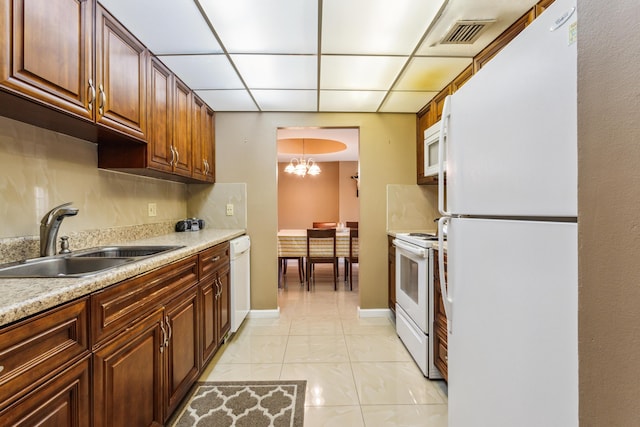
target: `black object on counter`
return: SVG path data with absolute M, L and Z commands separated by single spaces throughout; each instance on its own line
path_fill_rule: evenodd
M 176 223 L 175 230 L 176 232 L 193 231 L 198 231 L 204 228 L 205 224 L 205 220 L 194 218 L 189 218 L 187 219 L 181 220 Z

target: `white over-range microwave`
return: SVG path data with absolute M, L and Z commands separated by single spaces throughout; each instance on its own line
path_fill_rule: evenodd
M 438 175 L 438 157 L 440 137 L 440 122 L 437 122 L 424 131 L 424 176 L 431 176 Z

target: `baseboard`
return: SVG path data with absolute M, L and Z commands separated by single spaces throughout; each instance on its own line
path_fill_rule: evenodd
M 358 317 L 362 318 L 379 317 L 387 317 L 391 316 L 391 310 L 387 308 L 388 309 L 362 309 L 358 306 Z
M 273 310 L 250 310 L 250 311 L 247 317 L 256 319 L 257 318 L 279 318 L 280 316 L 280 311 L 279 306 L 277 309 Z

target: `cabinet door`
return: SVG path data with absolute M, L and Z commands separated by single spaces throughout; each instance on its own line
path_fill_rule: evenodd
M 430 181 L 429 177 L 424 177 L 424 131 L 428 128 L 431 121 L 431 106 L 417 116 L 417 124 L 416 147 L 417 184 L 426 184 Z
M 34 100 L 39 101 L 77 116 L 93 120 L 91 81 L 93 74 L 93 2 L 84 0 L 58 0 L 54 2 L 47 0 L 5 0 L 0 3 L 0 16 L 3 20 L 0 30 L 0 86 Z
M 395 315 L 396 295 L 396 282 L 395 278 L 396 272 L 396 258 L 395 247 L 392 243 L 393 238 L 390 236 L 388 236 L 388 306 Z
M 222 343 L 224 338 L 230 329 L 230 291 L 229 272 L 229 268 L 227 267 L 221 270 L 218 277 L 219 289 L 217 304 L 217 311 L 216 315 L 217 319 L 217 340 L 218 344 Z
M 98 6 L 98 12 L 96 18 L 96 77 L 97 93 L 96 98 L 97 111 L 96 122 L 108 128 L 129 135 L 142 141 L 146 140 L 145 130 L 146 120 L 146 63 L 147 53 L 145 47 L 138 41 L 121 25 L 103 9 Z
M 192 172 L 192 157 L 191 148 L 192 144 L 191 127 L 191 114 L 192 108 L 191 89 L 174 76 L 173 101 L 173 147 L 175 152 L 174 169 L 174 173 L 191 178 Z
M 215 182 L 215 113 L 210 107 L 205 104 L 203 111 L 203 129 L 202 142 L 204 157 L 207 163 L 206 178 L 207 182 Z
M 149 64 L 150 71 L 149 76 L 148 107 L 149 123 L 154 124 L 149 127 L 147 142 L 148 166 L 153 169 L 171 172 L 173 167 L 172 164 L 175 156 L 172 151 L 172 136 L 173 128 L 172 124 L 171 95 L 171 71 L 166 67 L 155 57 L 151 57 Z
M 192 176 L 197 179 L 209 182 L 214 182 L 215 178 L 215 118 L 213 110 L 206 105 L 201 99 L 193 95 L 192 124 Z
M 191 151 L 192 155 L 192 176 L 197 179 L 206 180 L 206 161 L 205 154 L 203 151 L 203 135 L 204 129 L 203 110 L 206 104 L 200 98 L 193 94 L 192 101 L 192 123 L 191 127 L 192 145 Z
M 163 331 L 164 326 L 163 309 L 159 308 L 143 319 L 134 321 L 129 328 L 94 352 L 94 427 L 145 426 L 161 426 L 164 420 L 162 412 L 162 382 L 164 346 L 166 335 Z
M 59 374 L 11 406 L 0 411 L 0 425 L 11 426 L 71 427 L 90 426 L 90 358 L 88 354 L 84 359 Z
M 216 284 L 217 277 L 214 275 L 200 282 L 199 288 L 201 304 L 201 366 L 205 366 L 213 356 L 218 345 L 216 333 L 216 324 L 217 300 L 216 296 L 218 290 Z
M 174 411 L 193 383 L 197 380 L 199 371 L 198 355 L 199 347 L 199 331 L 198 322 L 199 318 L 198 287 L 194 285 L 165 307 L 165 322 L 168 326 L 168 344 L 165 351 L 167 363 L 166 378 L 165 382 L 167 391 L 167 397 L 165 413 L 167 417 Z

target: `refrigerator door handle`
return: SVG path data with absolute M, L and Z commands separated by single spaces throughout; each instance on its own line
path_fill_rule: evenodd
M 449 94 L 445 99 L 440 125 L 440 133 L 438 147 L 438 208 L 441 215 L 446 216 L 450 216 L 450 213 L 446 210 L 445 203 L 445 180 L 444 173 L 445 161 L 444 159 L 445 147 L 448 142 L 448 136 L 449 124 L 451 113 L 451 97 Z
M 443 230 L 445 223 L 447 223 L 448 231 L 450 231 L 449 217 L 441 217 L 438 222 L 438 245 L 439 243 L 438 258 L 439 274 L 441 295 L 447 320 L 448 331 L 451 335 L 453 327 L 452 309 L 453 301 L 451 297 L 451 287 L 447 285 L 446 281 L 444 257 L 444 234 Z

